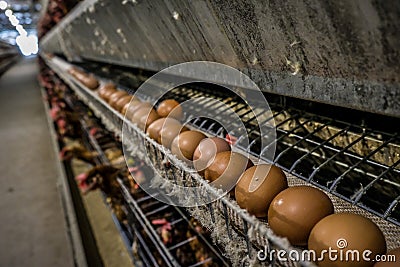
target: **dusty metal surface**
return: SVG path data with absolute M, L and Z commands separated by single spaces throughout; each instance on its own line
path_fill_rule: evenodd
M 159 1 L 128 1 L 90 0 L 82 3 L 69 17 L 42 40 L 42 48 L 48 52 L 61 52 L 73 60 L 78 56 L 101 61 L 153 70 L 158 70 L 176 63 L 197 60 L 206 60 L 224 63 L 244 71 L 265 91 L 378 113 L 400 117 L 400 81 L 398 60 L 400 52 L 400 27 L 397 22 L 400 16 L 400 1 L 319 1 L 315 0 L 287 1 L 283 4 L 279 1 L 248 1 L 236 0 L 228 2 L 216 0 L 187 2 L 167 0 Z M 229 79 L 221 78 L 220 82 L 231 83 Z

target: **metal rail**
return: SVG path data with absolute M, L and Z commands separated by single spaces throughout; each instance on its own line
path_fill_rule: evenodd
M 346 176 L 350 176 L 352 172 L 358 172 L 363 171 L 368 176 L 372 177 L 373 181 L 366 186 L 352 202 L 354 204 L 368 211 L 376 214 L 382 218 L 387 218 L 392 210 L 396 205 L 396 199 L 400 191 L 400 170 L 397 168 L 399 161 L 387 166 L 371 159 L 374 154 L 381 153 L 386 150 L 390 144 L 400 146 L 400 140 L 398 133 L 388 134 L 384 134 L 368 129 L 362 129 L 361 126 L 353 125 L 335 120 L 330 118 L 324 118 L 314 114 L 306 114 L 302 111 L 291 109 L 287 109 L 288 116 L 276 125 L 277 134 L 277 139 L 261 148 L 257 148 L 262 153 L 252 153 L 253 147 L 257 140 L 261 139 L 260 133 L 255 133 L 255 127 L 248 127 L 250 130 L 246 133 L 255 135 L 246 147 L 239 146 L 243 136 L 237 137 L 237 146 L 259 158 L 279 166 L 298 177 L 309 182 L 315 182 L 316 185 L 331 192 L 335 190 L 339 183 Z M 368 190 L 378 181 L 382 180 L 382 176 L 388 176 L 387 185 L 393 188 L 392 198 L 395 203 L 391 203 L 384 212 L 378 212 L 371 207 L 367 207 L 360 202 L 361 196 L 365 196 Z M 380 145 L 364 156 L 357 155 L 351 148 L 366 142 L 367 137 L 375 136 L 379 134 L 382 136 L 382 140 L 378 140 Z M 317 181 L 318 173 L 328 165 L 338 166 L 339 165 L 347 166 L 347 169 L 342 172 L 331 166 L 328 169 L 337 171 L 333 177 L 328 181 L 324 180 L 324 184 Z M 361 134 L 344 147 L 338 147 L 334 145 L 332 141 L 338 137 L 347 135 L 352 130 L 360 130 Z M 200 93 L 196 89 L 185 87 L 185 91 L 181 88 L 173 89 L 170 95 L 182 101 L 188 100 L 193 94 Z M 274 142 L 283 147 L 272 162 L 268 159 L 263 157 L 264 153 Z M 317 136 L 328 127 L 341 124 L 342 128 L 325 140 Z M 317 157 L 323 162 L 319 162 L 317 166 L 311 166 L 312 169 L 307 170 L 296 168 L 299 163 L 307 160 L 311 162 L 313 157 Z M 270 105 L 273 110 L 272 117 L 265 118 L 261 124 L 265 123 L 286 111 L 270 102 Z M 204 127 L 207 119 L 198 118 L 193 123 L 194 127 L 203 131 L 210 132 L 210 127 Z M 280 127 L 291 120 L 296 120 L 296 118 L 304 118 L 304 121 L 298 123 L 288 131 Z M 304 125 L 310 122 L 319 122 L 324 121 L 313 130 L 297 131 L 300 129 L 304 129 Z M 381 173 L 373 176 L 362 169 L 375 168 L 377 167 L 382 169 Z M 299 155 L 291 165 L 287 165 L 284 155 Z M 324 155 L 316 153 L 317 150 L 330 151 L 330 156 L 324 159 Z M 230 108 L 235 109 L 235 107 L 240 106 L 240 102 L 232 103 L 233 99 L 230 99 Z M 187 111 L 190 114 L 196 114 L 196 110 L 194 106 L 190 106 Z M 214 134 L 223 132 L 222 126 L 211 131 Z M 400 216 L 393 222 L 400 227 Z M 350 165 L 348 165 L 348 157 L 356 162 Z M 223 102 L 228 102 L 227 100 L 216 98 Z M 337 194 L 346 200 L 348 197 Z M 212 109 L 218 109 L 218 107 L 208 107 Z M 302 175 L 302 173 L 308 173 L 308 175 Z M 328 188 L 326 184 L 332 184 Z M 242 110 L 243 106 L 237 109 Z M 377 197 L 373 194 L 372 198 Z
M 350 148 L 378 134 L 382 135 L 381 139 L 386 140 L 388 134 L 378 133 L 369 129 L 361 129 L 361 133 L 356 139 L 349 142 L 353 145 L 342 147 L 337 147 L 334 142 L 336 138 L 348 135 L 352 131 L 362 128 L 328 118 L 321 117 L 314 114 L 304 114 L 310 122 L 317 123 L 313 129 L 308 129 L 306 123 L 296 120 L 301 126 L 293 128 L 289 131 L 282 128 L 277 129 L 278 135 L 277 146 L 278 152 L 282 154 L 275 163 L 300 178 L 325 189 L 327 181 L 320 181 L 320 171 L 315 171 L 318 165 L 313 167 L 313 157 L 325 164 L 319 169 L 324 170 L 322 167 L 332 164 L 339 166 L 349 166 L 349 159 L 357 162 L 362 161 L 359 165 L 368 164 L 368 166 L 383 168 L 387 170 L 388 166 L 355 154 Z M 249 238 L 248 233 L 243 231 L 247 226 L 252 231 L 255 225 L 255 220 L 242 212 L 237 214 L 239 208 L 228 200 L 223 199 L 209 210 L 211 217 L 220 212 L 225 219 L 228 238 L 233 238 L 232 228 L 239 227 L 242 231 L 248 250 L 252 250 L 250 243 L 254 243 L 254 239 Z M 99 109 L 98 115 L 107 122 L 111 128 L 115 129 L 119 127 L 124 119 L 121 115 L 114 111 L 94 93 L 78 85 L 76 89 L 88 103 L 93 105 L 95 109 Z M 184 87 L 186 88 L 176 88 L 170 92 L 175 99 L 182 101 L 194 96 L 203 96 L 208 94 L 206 90 L 204 92 L 198 88 Z M 394 210 L 399 200 L 396 194 L 384 215 L 371 209 L 358 201 L 356 205 L 382 218 L 386 218 L 393 223 L 399 225 L 398 219 L 393 219 L 389 210 Z M 202 119 L 192 120 L 192 126 L 212 134 L 221 134 L 224 130 L 215 123 L 212 129 Z M 294 116 L 299 118 L 303 117 L 303 112 L 288 108 L 284 108 L 280 105 L 273 105 L 272 109 L 277 111 L 271 115 L 276 118 L 276 114 Z M 281 243 L 270 232 L 267 236 L 265 230 L 261 227 L 257 237 L 266 237 L 271 244 L 280 247 Z M 328 127 L 338 125 L 344 126 L 325 139 L 319 136 Z M 235 103 L 233 98 L 221 98 L 215 97 L 221 101 L 229 101 L 233 109 L 237 107 L 244 111 L 240 103 Z M 285 165 L 286 158 L 282 155 L 292 155 L 293 153 L 296 157 L 289 166 Z M 196 114 L 196 105 L 187 111 L 186 117 L 191 119 L 190 114 Z M 258 139 L 256 127 L 249 123 L 249 130 Z M 387 182 L 391 179 L 378 179 L 396 188 L 396 181 Z M 398 173 L 398 169 L 393 167 L 385 173 L 391 172 L 391 175 Z M 332 191 L 332 194 L 347 199 L 336 191 Z M 312 164 L 307 169 L 304 168 L 304 162 Z M 239 222 L 231 217 L 237 216 L 243 219 Z M 242 119 L 252 122 L 253 118 L 243 117 Z M 161 153 L 158 146 L 154 144 L 156 151 Z M 142 133 L 138 133 L 139 138 L 145 138 Z M 202 183 L 191 176 L 192 181 Z M 251 147 L 241 149 L 253 151 Z M 262 155 L 252 152 L 262 159 Z M 394 138 L 395 143 L 398 143 L 398 139 Z M 362 167 L 358 165 L 357 172 Z M 309 179 L 314 170 L 315 174 Z M 210 194 L 214 191 L 209 188 Z M 66 77 L 67 81 L 72 77 Z M 303 170 L 299 171 L 299 165 Z M 370 172 L 365 175 L 371 176 Z M 249 111 L 243 113 L 248 115 Z M 338 177 L 332 179 L 331 183 Z M 301 265 L 308 265 L 306 262 Z M 289 248 L 284 246 L 285 250 Z
M 70 85 L 77 95 L 79 97 L 95 112 L 95 115 L 100 117 L 107 128 L 116 134 L 121 136 L 122 121 L 125 119 L 119 113 L 109 107 L 108 104 L 101 99 L 93 92 L 86 88 L 79 82 L 65 74 L 65 71 L 56 64 L 52 62 L 47 63 L 64 79 L 66 83 Z M 233 238 L 232 228 L 237 226 L 232 222 L 230 217 L 239 207 L 226 199 L 222 199 L 221 205 L 225 206 L 228 212 L 224 215 L 227 222 L 227 229 L 230 240 Z M 292 248 L 288 247 L 286 243 L 281 238 L 274 236 L 271 232 L 268 237 L 270 242 L 279 249 L 283 249 L 289 252 Z M 218 195 L 218 192 L 210 187 L 206 182 L 197 180 L 190 176 L 192 185 L 200 182 L 209 189 L 211 194 Z M 253 217 L 242 213 L 243 218 L 254 226 L 255 222 Z M 304 262 L 300 262 L 300 266 L 314 266 L 312 263 Z M 212 212 L 217 209 L 209 209 L 211 218 L 216 217 Z M 236 235 L 236 242 L 240 241 L 240 237 Z M 250 238 L 248 238 L 243 242 L 250 242 Z M 258 235 L 263 240 L 264 235 Z M 297 263 L 288 263 L 292 266 Z M 263 225 L 257 226 L 264 229 Z M 183 169 L 181 173 L 186 173 Z M 142 143 L 138 143 L 139 147 Z M 138 151 L 142 148 L 138 147 Z M 245 235 L 249 234 L 241 232 Z M 263 244 L 262 240 L 259 244 Z M 129 197 L 126 195 L 129 201 Z M 256 231 L 258 229 L 252 229 Z
M 179 266 L 175 259 L 164 245 L 158 235 L 153 228 L 147 218 L 148 215 L 143 213 L 137 202 L 131 197 L 128 189 L 123 184 L 121 179 L 118 179 L 119 184 L 120 182 L 122 192 L 124 195 L 127 201 L 131 211 L 134 213 L 135 217 L 141 225 L 149 235 L 149 237 L 166 264 L 169 266 Z M 89 134 L 85 136 L 87 136 L 91 144 L 97 152 L 99 154 L 100 164 L 111 164 L 108 159 L 105 155 L 102 149 L 94 137 Z M 81 123 L 87 134 L 89 130 L 83 119 Z M 149 248 L 145 248 L 145 250 L 150 250 Z M 130 247 L 128 244 L 128 248 Z M 155 211 L 158 212 L 158 210 Z
M 149 196 L 145 196 L 137 200 L 136 200 L 130 195 L 129 191 L 121 179 L 118 180 L 121 186 L 122 193 L 127 201 L 128 206 L 135 208 L 134 214 L 135 219 L 141 218 L 142 220 L 138 222 L 146 232 L 150 234 L 150 238 L 155 244 L 158 249 L 158 253 L 166 260 L 170 261 L 171 265 L 178 266 L 176 260 L 169 253 L 173 250 L 192 241 L 194 239 L 199 238 L 204 245 L 215 255 L 224 266 L 230 266 L 220 254 L 207 240 L 201 233 L 196 233 L 196 235 L 167 248 L 161 241 L 148 220 L 149 216 L 156 214 L 167 209 L 172 209 L 182 217 L 175 220 L 170 223 L 171 226 L 182 222 L 188 223 L 190 229 L 194 230 L 188 219 L 180 209 L 174 206 L 164 205 L 160 207 L 156 206 L 161 203 Z M 86 137 L 91 146 L 98 154 L 96 160 L 98 164 L 111 164 L 105 155 L 101 146 L 93 136 L 88 133 L 90 129 L 83 118 L 80 121 Z M 116 224 L 122 235 L 128 250 L 132 245 L 131 239 L 129 239 L 124 231 L 122 231 L 122 227 L 116 218 L 115 219 Z M 151 249 L 143 242 L 143 237 L 139 236 L 138 238 L 148 255 Z M 204 263 L 212 260 L 212 258 L 208 258 L 200 262 L 198 262 L 190 266 L 198 266 Z M 79 105 L 73 104 L 69 98 L 66 98 L 67 103 L 75 108 L 79 108 Z M 154 257 L 150 253 L 150 261 L 154 264 L 151 266 L 158 266 Z M 135 233 L 139 231 L 132 225 L 130 225 Z M 146 202 L 143 206 L 138 203 L 143 203 Z M 133 254 L 129 251 L 132 258 Z M 155 205 L 155 209 L 151 207 Z M 154 202 L 148 202 L 149 200 Z

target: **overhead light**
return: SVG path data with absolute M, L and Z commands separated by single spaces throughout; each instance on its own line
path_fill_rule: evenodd
M 23 55 L 28 56 L 33 54 L 33 55 L 38 53 L 38 40 L 36 36 L 32 35 L 26 36 L 21 35 L 16 37 L 16 42 Z
M 20 35 L 27 35 L 27 33 L 25 29 L 24 29 L 22 25 L 18 25 L 17 24 L 16 29 Z
M 5 1 L 0 1 L 0 9 L 3 10 L 4 10 L 8 7 L 8 3 Z
M 13 20 L 12 22 L 11 20 L 11 25 L 15 27 L 15 26 L 19 25 L 19 21 L 17 20 Z
M 9 9 L 8 8 L 5 12 L 5 14 L 8 18 L 9 17 L 14 13 Z
M 16 26 L 19 25 L 19 21 L 16 17 L 12 15 L 12 16 L 9 17 L 10 23 L 11 21 L 12 26 Z

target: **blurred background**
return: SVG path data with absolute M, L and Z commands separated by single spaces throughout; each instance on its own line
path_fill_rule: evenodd
M 78 1 L 75 0 L 63 1 L 29 0 L 7 0 L 9 1 L 0 0 L 0 73 L 2 73 L 15 62 L 21 56 L 29 57 L 34 56 L 38 53 L 38 33 L 41 37 L 51 28 L 61 20 L 65 15 Z M 38 25 L 40 17 L 42 17 L 42 22 Z

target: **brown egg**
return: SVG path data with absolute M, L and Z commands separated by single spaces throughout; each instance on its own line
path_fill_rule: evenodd
M 133 115 L 136 111 L 142 107 L 152 107 L 152 105 L 151 104 L 146 102 L 142 102 L 136 98 L 133 98 L 131 102 L 126 104 L 123 108 L 121 112 L 123 114 L 128 118 L 131 119 Z
M 99 87 L 98 92 L 98 94 L 102 99 L 105 92 L 106 94 L 106 92 L 111 90 L 115 92 L 117 90 L 114 84 L 110 83 L 106 83 L 108 84 L 104 84 Z
M 116 90 L 111 90 L 111 89 L 105 93 L 104 92 L 104 96 L 103 99 L 107 102 L 108 102 L 112 94 L 114 94 L 114 93 L 118 91 Z
M 85 86 L 91 90 L 96 90 L 94 89 L 98 88 L 99 84 L 98 80 L 95 78 L 93 74 L 89 74 L 81 70 L 76 68 L 71 68 L 73 69 L 70 69 L 69 73 L 82 83 Z
M 116 110 L 120 112 L 122 111 L 122 110 L 125 105 L 130 103 L 130 102 L 133 97 L 132 95 L 127 95 L 120 98 L 120 99 L 116 101 L 115 105 L 114 105 Z
M 86 73 L 80 71 L 76 71 L 74 74 L 74 76 L 78 81 L 82 83 L 82 80 L 84 80 L 86 76 Z
M 136 124 L 137 124 L 138 128 L 143 129 L 141 130 L 146 130 L 147 126 L 159 118 L 159 117 L 156 111 L 151 107 L 146 106 L 140 108 L 136 111 L 134 113 L 132 117 L 132 122 Z
M 189 129 L 181 124 L 172 123 L 172 124 L 165 125 L 161 130 L 160 133 L 160 137 L 157 142 L 168 148 L 171 148 L 171 145 L 176 136 L 177 136 L 181 133 L 189 130 Z
M 182 109 L 180 105 L 176 100 L 172 99 L 166 99 L 159 104 L 157 108 L 157 113 L 158 113 L 160 117 L 166 117 L 168 116 L 174 118 L 178 120 L 182 119 L 183 115 L 183 113 Z
M 139 122 L 142 116 L 147 115 L 148 115 L 153 108 L 150 103 L 146 103 L 148 104 L 142 103 L 140 103 L 138 108 L 134 111 L 132 115 L 131 120 L 134 124 L 139 124 Z
M 400 265 L 400 246 L 399 248 L 391 250 L 387 252 L 384 259 L 382 258 L 384 257 L 380 256 L 379 260 L 383 260 L 378 262 L 373 266 L 376 267 L 399 267 Z M 386 261 L 383 261 L 384 260 Z
M 286 176 L 280 168 L 269 164 L 262 164 L 251 167 L 244 172 L 240 178 L 235 188 L 236 201 L 240 207 L 246 209 L 249 213 L 258 217 L 267 217 L 268 211 L 270 204 L 276 195 L 288 187 Z
M 74 67 L 72 67 L 69 72 L 70 74 L 76 78 L 76 79 L 81 80 L 81 78 L 84 74 L 85 75 L 87 74 L 82 70 L 78 68 Z
M 87 73 L 83 70 L 79 68 L 75 68 L 75 74 L 87 75 L 85 74 Z
M 139 99 L 135 98 L 133 98 L 131 102 L 124 104 L 126 105 L 122 108 L 121 113 L 122 115 L 126 115 L 132 118 L 133 112 L 135 112 L 134 108 L 139 104 L 142 103 Z M 130 110 L 130 113 L 127 113 L 128 110 Z
M 149 116 L 142 116 L 139 123 L 139 127 L 144 131 L 148 128 L 148 126 L 156 120 L 160 118 L 156 111 L 157 110 L 151 109 L 149 114 L 147 115 Z
M 210 137 L 212 138 L 207 138 L 201 141 L 194 152 L 193 157 L 193 163 L 195 168 L 199 173 L 200 175 L 204 175 L 205 170 L 210 164 L 210 159 L 212 162 L 217 153 L 225 151 L 230 151 L 231 147 L 227 141 L 221 138 L 217 137 Z
M 339 261 L 341 260 L 331 261 L 327 255 L 323 261 L 318 261 L 318 266 L 325 267 L 334 267 L 338 266 L 343 267 L 372 267 L 375 263 L 372 261 L 365 261 L 362 254 L 369 249 L 372 253 L 366 256 L 372 259 L 378 254 L 386 254 L 386 242 L 383 234 L 376 224 L 369 219 L 363 216 L 351 213 L 341 213 L 328 216 L 319 221 L 312 230 L 308 242 L 308 249 L 316 251 L 317 255 L 321 253 L 322 250 L 331 248 L 337 250 L 342 250 L 344 255 L 346 255 L 346 251 L 353 250 L 357 250 L 360 257 L 360 261 L 354 261 L 350 257 L 348 261 Z
M 202 133 L 198 131 L 185 131 L 176 136 L 171 145 L 171 152 L 176 155 L 179 159 L 184 161 L 188 163 L 190 163 L 193 158 L 193 154 L 196 148 L 199 144 L 206 136 Z
M 98 88 L 99 84 L 98 80 L 95 78 L 93 74 L 89 74 L 82 77 L 81 81 L 85 86 L 91 90 L 94 90 Z
M 117 101 L 121 98 L 129 94 L 126 91 L 118 90 L 112 94 L 111 95 L 109 98 L 108 102 L 110 106 L 114 107 Z
M 174 123 L 181 126 L 180 122 L 172 118 L 159 118 L 148 126 L 146 133 L 149 134 L 149 137 L 157 141 L 157 143 L 160 138 L 160 132 L 163 127 L 167 127 L 169 124 L 173 124 Z
M 75 76 L 73 75 L 77 72 L 77 68 L 73 66 L 71 66 L 67 71 L 70 75 Z
M 108 102 L 109 97 L 115 92 L 117 91 L 117 90 L 114 84 L 109 84 L 111 83 L 107 84 L 106 84 L 100 87 L 98 91 L 99 96 L 107 102 Z
M 231 191 L 231 195 L 234 195 L 234 187 L 240 177 L 244 171 L 253 165 L 250 159 L 239 153 L 235 152 L 227 151 L 217 153 L 214 159 L 209 166 L 205 171 L 205 179 L 211 181 L 212 185 L 225 191 Z
M 284 190 L 275 197 L 270 205 L 268 212 L 268 222 L 272 230 L 279 236 L 287 237 L 288 239 L 293 245 L 302 246 L 306 245 L 310 233 L 312 229 L 318 221 L 334 212 L 334 207 L 329 197 L 322 191 L 313 187 L 307 186 L 295 186 Z

